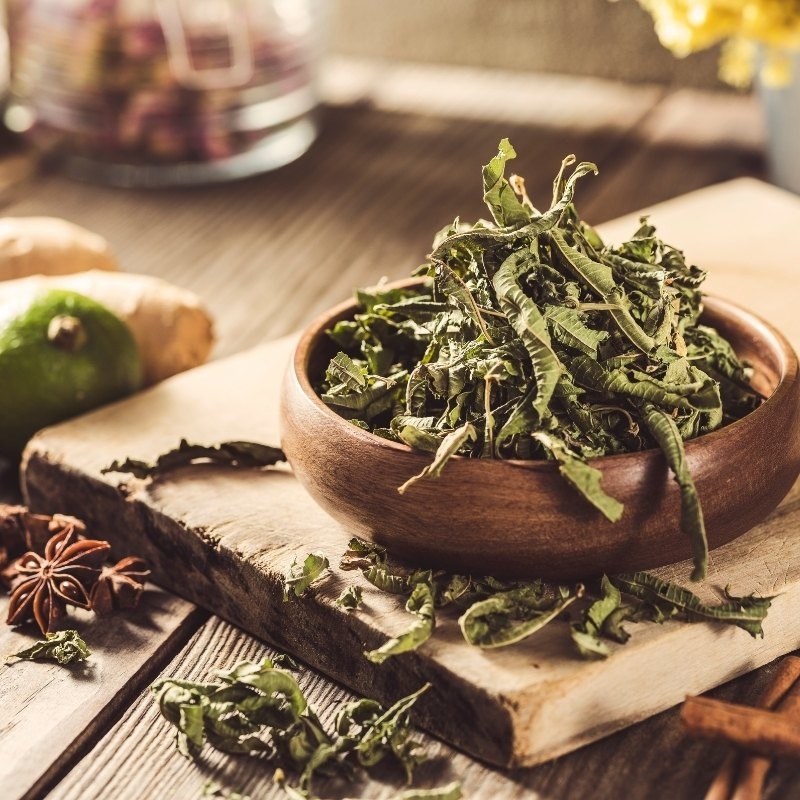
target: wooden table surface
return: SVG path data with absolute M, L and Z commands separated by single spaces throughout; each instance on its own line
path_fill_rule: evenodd
M 383 69 L 381 82 L 368 70 L 334 70 L 320 139 L 303 159 L 277 172 L 229 185 L 188 190 L 128 191 L 71 182 L 57 175 L 40 175 L 1 194 L 4 214 L 58 214 L 100 232 L 112 242 L 127 270 L 159 275 L 198 292 L 218 319 L 218 358 L 294 330 L 361 284 L 404 276 L 425 258 L 433 232 L 458 215 L 468 220 L 481 215 L 479 166 L 495 151 L 499 138 L 509 136 L 521 155 L 515 167 L 525 177 L 531 198 L 547 202 L 554 171 L 567 152 L 598 163 L 601 177 L 584 180 L 577 200 L 586 219 L 599 222 L 705 185 L 742 175 L 763 176 L 757 109 L 750 98 L 525 76 L 470 76 L 451 70 L 427 72 Z M 272 782 L 272 768 L 260 761 L 208 753 L 194 765 L 174 751 L 172 731 L 156 710 L 147 687 L 160 672 L 196 680 L 245 658 L 263 658 L 271 649 L 245 633 L 165 592 L 153 590 L 143 611 L 116 625 L 91 627 L 93 645 L 105 654 L 102 674 L 82 673 L 67 690 L 59 689 L 58 668 L 26 663 L 0 671 L 0 797 L 197 799 L 208 778 L 257 799 L 285 796 Z M 468 798 L 701 798 L 724 754 L 724 748 L 684 738 L 674 709 L 577 752 L 534 769 L 506 772 L 490 769 L 427 737 L 434 760 L 418 771 L 421 785 L 438 785 L 457 778 Z M 323 718 L 349 693 L 309 669 L 300 678 Z M 392 797 L 401 788 L 391 777 L 347 787 L 319 786 L 322 796 Z M 770 772 L 766 797 L 783 799 L 800 793 L 800 768 L 785 761 Z M 715 690 L 714 695 L 747 703 L 769 681 L 769 666 Z M 13 475 L 0 476 L 0 495 L 14 496 Z M 21 644 L 22 634 L 2 633 L 2 647 Z

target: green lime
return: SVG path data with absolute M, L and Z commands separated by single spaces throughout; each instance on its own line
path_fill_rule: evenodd
M 128 326 L 109 310 L 93 300 L 75 292 L 52 290 L 24 299 L 24 308 L 17 303 L 0 308 L 0 454 L 13 459 L 18 457 L 28 439 L 39 429 L 101 405 L 137 390 L 141 384 L 141 366 L 138 350 Z

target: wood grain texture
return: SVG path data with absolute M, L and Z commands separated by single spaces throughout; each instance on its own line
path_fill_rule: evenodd
M 455 76 L 470 104 L 466 113 L 445 101 L 449 116 L 441 120 L 431 96 L 450 97 L 453 76 L 432 81 L 419 71 L 416 90 L 409 81 L 385 83 L 382 97 L 371 91 L 354 98 L 356 105 L 325 110 L 322 138 L 302 161 L 277 173 L 228 186 L 158 193 L 122 191 L 73 183 L 53 174 L 20 185 L 17 175 L 1 199 L 9 214 L 60 214 L 107 235 L 120 254 L 124 268 L 159 275 L 192 288 L 209 301 L 220 323 L 221 344 L 216 353 L 223 356 L 294 329 L 347 294 L 350 289 L 383 274 L 397 278 L 416 265 L 429 246 L 432 230 L 458 214 L 474 217 L 481 213 L 478 170 L 501 136 L 509 135 L 522 152 L 519 166 L 536 196 L 548 197 L 550 175 L 566 151 L 600 162 L 604 180 L 582 189 L 578 202 L 591 220 L 602 220 L 729 177 L 764 174 L 761 157 L 753 147 L 718 145 L 720 131 L 742 131 L 715 102 L 713 115 L 699 113 L 709 106 L 691 101 L 690 124 L 675 124 L 665 98 L 603 94 L 598 104 L 594 84 L 577 87 L 550 83 L 547 98 L 529 94 L 518 77 L 497 76 L 502 85 L 521 89 L 499 99 L 490 80 L 475 84 L 467 75 Z M 663 725 L 667 713 L 529 774 L 509 773 L 512 784 L 465 758 L 457 761 L 459 772 L 482 774 L 479 797 L 612 797 L 653 798 L 663 786 L 665 798 L 694 796 L 714 766 L 714 751 L 684 744 L 676 726 Z M 81 796 L 108 798 L 105 785 L 150 797 L 170 797 L 185 763 L 180 759 L 142 759 L 130 770 L 107 769 L 119 740 L 99 746 L 74 777 L 96 764 Z M 768 668 L 725 687 L 725 696 L 744 700 L 769 676 Z M 786 797 L 799 776 L 787 766 L 770 785 L 772 798 Z M 750 126 L 753 114 L 730 95 L 723 104 Z M 610 119 L 625 106 L 638 109 L 620 129 Z M 640 135 L 649 122 L 654 134 L 671 124 L 681 138 Z M 323 704 L 335 691 L 326 680 L 318 679 Z M 234 632 L 235 647 L 256 646 L 246 634 Z M 575 124 L 577 108 L 580 133 L 558 131 L 558 124 Z M 2 480 L 0 491 L 14 500 L 13 480 Z M 209 642 L 209 664 L 221 644 Z M 135 738 L 144 733 L 145 724 L 128 730 Z M 740 228 L 727 224 L 728 234 L 736 239 Z M 185 653 L 187 667 L 199 653 Z
M 577 77 L 563 74 L 457 67 L 366 58 L 334 57 L 326 59 L 321 72 L 321 93 L 326 103 L 333 105 L 369 104 L 373 109 L 457 120 L 493 120 L 553 129 L 592 132 L 622 131 L 633 139 L 662 146 L 677 145 L 687 149 L 712 147 L 729 153 L 736 149 L 758 153 L 764 147 L 765 125 L 759 102 L 755 95 L 684 88 L 669 88 L 655 83 L 623 83 L 594 76 Z
M 313 388 L 337 350 L 326 334 L 340 319 L 352 319 L 358 308 L 351 302 L 314 321 L 302 335 L 283 385 L 281 409 L 281 444 L 297 478 L 322 507 L 349 530 L 383 544 L 398 558 L 450 571 L 523 579 L 532 575 L 563 581 L 650 569 L 691 557 L 691 543 L 681 528 L 681 494 L 659 449 L 591 460 L 602 473 L 603 490 L 623 504 L 625 513 L 617 523 L 606 519 L 568 485 L 553 462 L 452 458 L 438 480 L 420 480 L 400 495 L 397 488 L 422 471 L 433 457 L 374 435 L 351 424 L 320 400 Z M 776 507 L 800 475 L 800 380 L 796 355 L 781 333 L 732 303 L 708 297 L 701 323 L 716 328 L 753 370 L 753 383 L 769 401 L 734 424 L 685 444 L 685 458 L 702 503 L 709 548 L 723 545 L 753 527 Z M 749 481 L 745 487 L 738 481 L 741 452 L 749 452 Z
M 461 782 L 465 797 L 471 800 L 577 800 L 624 797 L 628 800 L 667 800 L 701 798 L 724 754 L 724 748 L 684 736 L 676 709 L 659 715 L 577 752 L 536 768 L 501 771 L 484 766 L 431 737 L 421 734 L 431 761 L 418 770 L 415 785 L 426 787 L 440 786 L 454 779 Z M 138 800 L 168 796 L 172 800 L 196 800 L 204 781 L 211 779 L 259 800 L 277 800 L 285 796 L 272 782 L 273 767 L 258 759 L 227 757 L 207 748 L 198 762 L 190 763 L 175 752 L 173 730 L 158 714 L 150 692 L 145 690 L 90 754 L 49 794 L 50 800 Z M 275 651 L 216 618 L 201 629 L 189 645 L 166 669 L 163 674 L 189 680 L 207 680 L 214 669 L 225 669 L 243 660 L 257 660 Z M 401 788 L 395 773 L 378 772 L 373 779 L 346 786 L 325 782 L 315 787 L 321 797 L 367 797 L 373 800 L 389 800 Z M 329 724 L 337 704 L 354 698 L 352 694 L 303 668 L 298 678 L 312 706 L 320 710 L 324 722 Z M 761 693 L 773 679 L 778 662 L 712 692 L 715 697 L 738 703 Z M 800 780 L 800 765 L 787 761 L 778 763 L 768 776 L 764 800 L 783 800 L 792 797 Z
M 112 620 L 99 620 L 88 612 L 74 612 L 74 624 L 89 645 L 93 654 L 87 662 L 67 668 L 51 663 L 19 662 L 0 665 L 0 776 L 3 800 L 37 796 L 68 766 L 83 755 L 88 745 L 112 723 L 163 665 L 170 654 L 183 644 L 202 619 L 193 605 L 162 590 L 150 587 L 145 593 L 140 609 L 115 616 Z M 31 645 L 40 635 L 32 625 L 20 629 L 0 628 L 0 659 Z M 5 618 L 8 602 L 4 597 L 0 602 L 0 614 Z
M 211 467 L 179 470 L 150 484 L 101 474 L 102 468 L 121 455 L 149 460 L 175 445 L 177 435 L 201 442 L 240 439 L 277 443 L 278 388 L 272 376 L 287 362 L 291 342 L 282 341 L 197 369 L 126 401 L 40 433 L 29 448 L 24 483 L 32 508 L 82 512 L 89 523 L 104 522 L 111 541 L 148 559 L 159 583 L 284 649 L 359 692 L 387 700 L 412 691 L 427 679 L 437 688 L 421 703 L 422 722 L 438 735 L 485 760 L 502 764 L 539 763 L 678 703 L 686 692 L 698 693 L 800 646 L 800 633 L 794 621 L 800 610 L 800 487 L 760 526 L 711 554 L 708 582 L 695 590 L 706 600 L 716 599 L 715 587 L 729 586 L 734 594 L 781 593 L 771 610 L 764 641 L 751 639 L 741 630 L 704 625 L 645 626 L 614 658 L 590 664 L 575 658 L 565 630 L 556 624 L 519 647 L 487 652 L 464 646 L 454 617 L 443 615 L 434 640 L 419 651 L 375 666 L 360 655 L 406 628 L 409 619 L 395 599 L 365 585 L 366 613 L 351 615 L 334 605 L 343 587 L 361 579 L 333 568 L 331 578 L 305 599 L 283 603 L 280 574 L 310 551 L 323 551 L 335 565 L 351 535 L 318 508 L 288 471 L 238 472 Z M 650 674 L 654 682 L 635 684 L 624 695 L 609 690 L 632 674 Z M 656 572 L 685 582 L 691 566 L 686 562 Z
M 712 552 L 709 581 L 697 590 L 705 600 L 715 597 L 714 587 L 730 585 L 735 594 L 782 592 L 771 611 L 765 640 L 750 640 L 741 630 L 720 630 L 710 625 L 646 627 L 612 659 L 591 665 L 575 660 L 558 625 L 545 630 L 535 640 L 507 652 L 487 653 L 463 647 L 454 620 L 445 618 L 436 639 L 418 653 L 389 661 L 377 670 L 358 654 L 402 630 L 407 620 L 392 599 L 367 590 L 368 614 L 347 616 L 332 602 L 351 577 L 338 572 L 310 598 L 283 605 L 277 574 L 311 549 L 323 550 L 335 561 L 350 536 L 313 505 L 288 473 L 232 473 L 210 468 L 178 473 L 147 486 L 128 481 L 121 494 L 99 470 L 119 455 L 150 459 L 174 445 L 178 435 L 201 441 L 247 438 L 276 443 L 278 378 L 292 345 L 286 340 L 183 375 L 132 399 L 38 435 L 29 453 L 25 480 L 34 505 L 46 510 L 53 504 L 69 512 L 72 503 L 113 524 L 115 539 L 152 560 L 159 580 L 357 689 L 384 699 L 414 689 L 425 678 L 440 688 L 420 708 L 425 724 L 460 747 L 497 763 L 530 763 L 552 757 L 679 702 L 686 692 L 697 693 L 800 646 L 795 618 L 800 609 L 800 541 L 797 533 L 798 491 L 793 492 L 770 519 L 741 538 Z M 748 184 L 718 187 L 714 200 L 735 205 Z M 611 690 L 632 674 L 650 674 L 651 682 L 634 686 L 624 695 Z M 669 579 L 686 579 L 687 563 L 659 571 Z M 763 269 L 762 290 L 770 292 L 770 271 Z M 785 262 L 777 242 L 771 255 L 776 263 Z M 692 205 L 684 225 L 695 225 L 696 213 Z M 707 246 L 719 252 L 725 241 L 708 240 Z M 330 648 L 332 632 L 339 647 Z M 751 213 L 752 225 L 763 224 Z

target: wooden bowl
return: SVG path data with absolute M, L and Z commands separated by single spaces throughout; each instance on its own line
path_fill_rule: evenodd
M 315 321 L 302 335 L 284 382 L 281 413 L 282 445 L 296 475 L 314 499 L 350 532 L 372 538 L 412 564 L 483 575 L 566 580 L 652 568 L 692 557 L 688 538 L 679 527 L 681 497 L 659 449 L 593 459 L 592 464 L 602 471 L 605 491 L 625 504 L 622 520 L 612 524 L 567 485 L 551 462 L 453 458 L 438 479 L 417 481 L 401 496 L 396 488 L 430 462 L 430 457 L 355 427 L 326 406 L 315 393 L 309 376 L 320 376 L 336 349 L 324 333 L 337 321 L 352 317 L 356 309 L 351 301 L 333 309 Z M 702 321 L 718 329 L 754 368 L 754 386 L 768 399 L 752 413 L 726 427 L 686 443 L 686 456 L 702 503 L 710 548 L 720 546 L 747 531 L 775 508 L 800 474 L 800 386 L 797 357 L 784 337 L 770 325 L 728 301 L 707 296 Z

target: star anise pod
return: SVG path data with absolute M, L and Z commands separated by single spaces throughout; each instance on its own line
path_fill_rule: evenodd
M 110 613 L 115 609 L 131 609 L 137 607 L 146 581 L 150 574 L 146 562 L 141 558 L 130 556 L 120 560 L 116 565 L 103 567 L 99 578 L 95 584 L 91 594 L 91 607 L 99 616 L 104 616 Z
M 78 539 L 78 529 L 72 525 L 51 538 L 45 548 L 44 557 L 32 551 L 26 553 L 15 562 L 17 576 L 11 595 L 7 623 L 13 626 L 34 618 L 42 633 L 52 632 L 65 612 L 67 604 L 89 609 L 90 605 L 89 591 L 100 574 L 100 569 L 110 549 L 109 543 L 97 540 Z
M 16 577 L 16 569 L 10 564 L 28 550 L 42 554 L 49 539 L 68 528 L 74 528 L 79 536 L 85 534 L 85 523 L 74 517 L 58 514 L 50 516 L 31 513 L 26 507 L 0 504 L 0 576 L 9 587 Z

